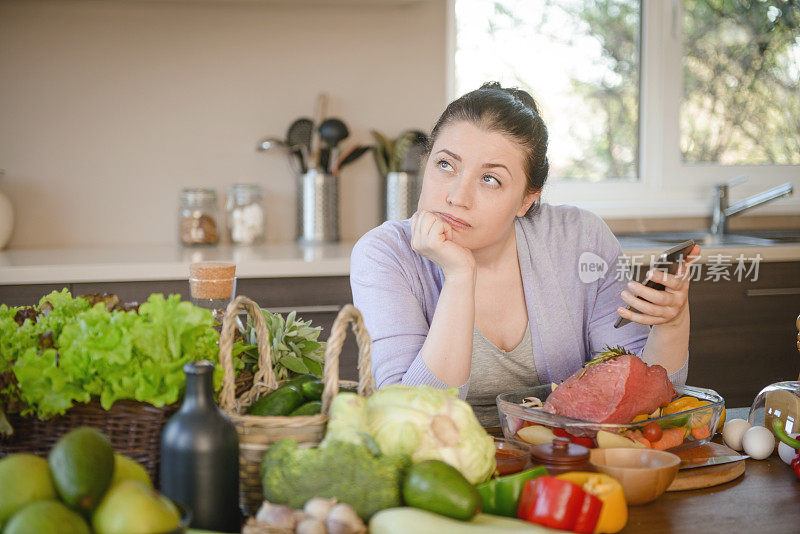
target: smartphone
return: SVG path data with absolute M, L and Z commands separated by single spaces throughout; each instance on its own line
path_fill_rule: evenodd
M 663 252 L 651 266 L 651 270 L 658 270 L 665 271 L 670 274 L 676 274 L 680 265 L 688 255 L 696 243 L 694 240 L 688 240 L 673 247 Z M 661 291 L 665 290 L 665 286 L 649 279 L 643 285 Z M 618 328 L 632 322 L 620 315 L 614 325 L 614 328 Z M 629 305 L 625 308 L 636 313 L 642 313 Z M 637 296 L 637 297 L 648 302 L 647 300 Z

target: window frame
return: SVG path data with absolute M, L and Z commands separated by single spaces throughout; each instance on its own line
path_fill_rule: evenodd
M 680 109 L 682 97 L 682 0 L 642 0 L 639 131 L 639 177 L 638 181 L 608 180 L 597 182 L 547 182 L 541 196 L 544 201 L 556 204 L 573 204 L 590 210 L 603 217 L 616 218 L 651 217 L 694 217 L 711 215 L 713 186 L 746 174 L 748 181 L 732 189 L 732 197 L 736 199 L 748 196 L 788 181 L 793 182 L 795 195 L 776 200 L 754 209 L 749 213 L 765 215 L 797 214 L 800 210 L 800 165 L 747 165 L 693 164 L 683 162 L 680 147 Z M 446 53 L 446 102 L 455 99 L 455 59 L 456 39 L 455 0 L 447 0 Z

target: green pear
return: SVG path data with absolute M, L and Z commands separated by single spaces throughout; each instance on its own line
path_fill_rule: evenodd
M 27 453 L 19 453 L 10 455 L 0 460 L 0 531 L 11 516 L 27 504 L 36 501 L 50 499 L 55 500 L 57 496 L 51 478 L 50 469 L 46 459 Z
M 106 495 L 92 515 L 92 525 L 96 534 L 160 534 L 178 528 L 180 521 L 180 516 L 174 506 L 169 506 L 161 495 L 141 481 L 135 480 L 123 480 L 111 489 Z
M 124 480 L 138 480 L 144 483 L 149 487 L 152 487 L 152 481 L 143 466 L 130 458 L 121 454 L 115 453 L 114 458 L 114 473 L 110 487 L 114 487 L 120 482 Z
M 13 515 L 5 527 L 4 534 L 91 534 L 86 522 L 82 517 L 59 502 L 46 500 L 29 504 Z

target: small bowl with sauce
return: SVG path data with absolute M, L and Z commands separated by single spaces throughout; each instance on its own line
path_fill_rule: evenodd
M 498 475 L 502 476 L 519 472 L 528 466 L 530 459 L 530 447 L 526 446 L 521 443 L 501 438 L 495 438 L 494 442 L 496 451 L 495 455 Z

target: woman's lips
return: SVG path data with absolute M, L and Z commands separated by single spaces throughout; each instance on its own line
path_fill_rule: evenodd
M 445 213 L 439 212 L 435 214 L 441 218 L 451 226 L 456 229 L 468 229 L 472 226 L 465 221 L 458 218 Z

